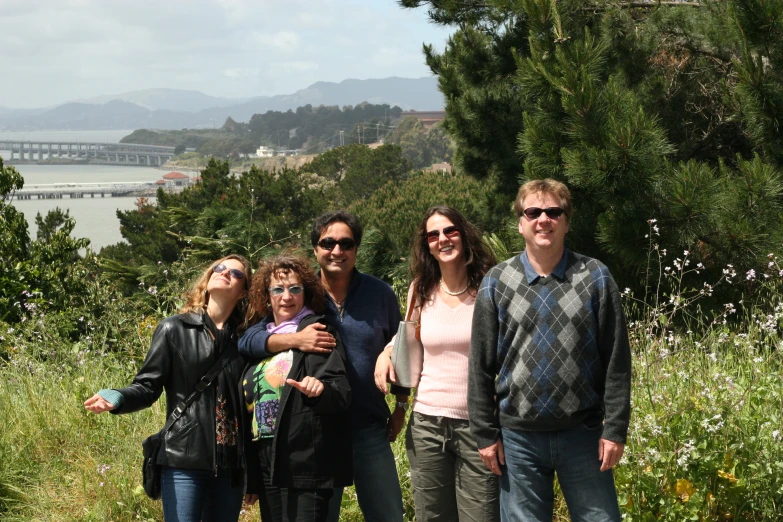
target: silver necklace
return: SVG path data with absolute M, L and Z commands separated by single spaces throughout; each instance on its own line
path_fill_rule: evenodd
M 440 288 L 447 294 L 451 296 L 458 296 L 464 293 L 468 290 L 469 286 L 469 282 L 462 290 L 455 292 L 453 292 L 447 289 L 443 282 L 442 278 L 439 283 Z

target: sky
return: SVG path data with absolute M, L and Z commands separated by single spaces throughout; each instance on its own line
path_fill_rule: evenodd
M 194 89 L 209 95 L 231 98 L 293 93 L 318 81 L 338 82 L 348 78 L 365 79 L 395 76 L 414 78 L 432 75 L 424 63 L 421 43 L 429 43 L 441 51 L 452 29 L 435 26 L 428 21 L 426 9 L 406 10 L 391 0 L 0 0 L 0 106 L 12 108 L 47 107 L 74 100 L 150 88 Z

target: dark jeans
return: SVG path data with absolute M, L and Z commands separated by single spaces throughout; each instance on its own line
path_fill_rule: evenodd
M 402 494 L 394 455 L 389 441 L 385 423 L 376 423 L 360 428 L 354 428 L 352 432 L 353 454 L 353 468 L 356 496 L 363 515 L 366 522 L 403 522 Z M 337 522 L 339 518 L 343 488 L 336 488 L 329 510 L 328 522 Z
M 217 477 L 210 471 L 164 467 L 162 471 L 161 485 L 164 516 L 166 522 L 237 522 L 242 505 L 243 495 L 242 487 L 231 487 L 231 476 L 227 473 L 222 473 Z
M 262 521 L 267 522 L 325 522 L 329 503 L 334 491 L 333 489 L 310 489 L 278 487 L 272 484 L 271 478 L 272 438 L 263 439 L 256 444 L 260 461 L 264 492 L 259 497 L 259 505 Z

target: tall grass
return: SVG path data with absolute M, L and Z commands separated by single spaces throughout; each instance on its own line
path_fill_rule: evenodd
M 686 255 L 666 271 L 665 256 L 661 257 L 661 277 L 647 296 L 626 295 L 634 360 L 632 421 L 626 453 L 615 474 L 623 514 L 626 521 L 770 521 L 783 519 L 783 360 L 780 331 L 783 310 L 777 265 L 769 267 L 767 280 L 759 269 L 755 302 L 728 304 L 716 315 L 699 310 L 699 301 L 711 292 L 701 285 L 685 284 L 691 270 Z M 26 322 L 12 326 L 0 323 L 0 517 L 5 521 L 139 521 L 163 519 L 159 503 L 146 499 L 141 488 L 140 441 L 163 426 L 165 413 L 162 400 L 149 410 L 125 416 L 87 414 L 81 403 L 99 388 L 125 386 L 142 362 L 152 329 L 162 313 L 144 316 L 145 308 L 103 295 L 106 306 L 100 321 L 91 324 L 86 310 L 53 311 L 33 310 Z M 393 447 L 402 484 L 407 521 L 414 519 L 408 466 L 402 433 Z M 352 488 L 345 489 L 342 521 L 363 520 Z M 75 339 L 63 334 L 63 321 L 86 321 Z M 563 501 L 558 500 L 556 520 L 569 520 Z M 726 272 L 720 284 L 750 276 Z M 257 506 L 245 512 L 241 520 L 258 520 Z

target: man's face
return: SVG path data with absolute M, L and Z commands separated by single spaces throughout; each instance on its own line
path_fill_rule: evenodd
M 351 273 L 356 263 L 357 246 L 349 249 L 343 249 L 338 243 L 330 250 L 317 245 L 314 249 L 314 253 L 321 268 L 327 277 L 347 275 Z M 353 241 L 354 237 L 349 226 L 342 222 L 332 222 L 320 235 L 319 241 L 329 238 L 338 241 L 347 238 Z
M 526 241 L 526 247 L 534 253 L 545 253 L 562 251 L 564 247 L 564 238 L 568 230 L 568 222 L 564 213 L 559 218 L 553 219 L 549 217 L 543 211 L 538 218 L 532 219 L 523 214 L 519 220 L 519 231 Z M 523 203 L 523 209 L 534 207 L 543 209 L 551 207 L 563 208 L 560 202 L 553 194 L 539 193 L 527 195 Z

